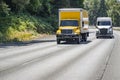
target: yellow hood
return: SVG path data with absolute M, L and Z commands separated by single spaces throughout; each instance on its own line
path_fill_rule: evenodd
M 79 27 L 71 26 L 67 26 L 65 27 L 60 27 L 58 28 L 62 30 L 63 29 L 72 29 L 73 30 L 78 28 Z

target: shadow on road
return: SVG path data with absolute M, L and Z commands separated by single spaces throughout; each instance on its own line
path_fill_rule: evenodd
M 87 41 L 85 42 L 80 42 L 80 44 L 87 44 L 93 41 Z
M 3 43 L 0 44 L 0 48 L 5 48 L 11 46 L 26 46 L 38 43 L 51 42 L 55 42 L 57 40 L 31 40 L 33 41 L 20 42 L 15 42 Z
M 67 44 L 70 45 L 80 45 L 75 42 L 76 41 L 66 42 L 65 41 L 60 44 L 61 45 Z M 87 44 L 91 42 L 93 41 L 87 41 L 85 42 L 81 41 L 80 44 Z
M 112 36 L 114 37 L 100 37 L 96 39 L 114 39 L 116 37 Z

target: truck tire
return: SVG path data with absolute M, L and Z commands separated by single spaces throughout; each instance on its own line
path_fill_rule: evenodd
M 86 42 L 87 40 L 87 32 L 85 35 L 84 41 Z
M 87 37 L 89 37 L 89 32 L 87 32 Z
M 82 36 L 82 40 L 86 42 L 87 40 L 87 33 L 84 33 Z
M 87 38 L 85 38 L 84 40 L 86 43 L 87 39 Z
M 98 32 L 97 30 L 96 36 L 97 40 L 99 37 Z
M 97 39 L 100 37 L 96 36 Z
M 115 36 L 110 36 L 110 39 L 113 39 L 114 37 Z
M 60 44 L 60 39 L 57 39 L 57 44 Z
M 77 40 L 77 44 L 81 43 L 80 42 L 79 37 Z
M 80 38 L 77 38 L 76 40 L 77 44 L 80 44 Z

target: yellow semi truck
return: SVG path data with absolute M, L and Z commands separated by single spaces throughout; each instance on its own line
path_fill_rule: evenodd
M 87 37 L 89 36 L 89 27 L 88 27 L 89 25 L 88 12 L 85 10 L 81 8 L 63 8 L 59 9 L 59 27 L 57 31 L 56 32 L 57 44 L 60 44 L 61 41 L 77 41 L 75 42 L 79 44 L 81 40 L 82 41 L 87 41 Z

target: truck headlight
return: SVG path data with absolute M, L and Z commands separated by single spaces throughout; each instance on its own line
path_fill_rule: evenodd
M 112 31 L 112 28 L 109 28 L 109 31 Z
M 61 34 L 61 30 L 57 30 L 56 34 Z
M 74 33 L 74 34 L 79 35 L 80 33 L 79 29 L 78 31 L 77 29 Z
M 72 34 L 77 35 L 79 33 L 74 33 Z

